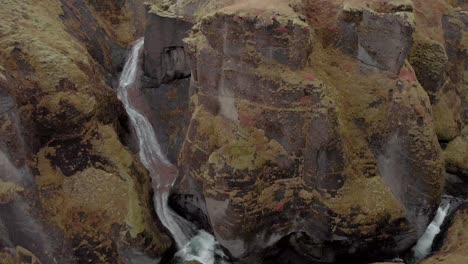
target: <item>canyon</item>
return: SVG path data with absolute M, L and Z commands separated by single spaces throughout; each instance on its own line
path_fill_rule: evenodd
M 461 0 L 182 0 L 105 0 L 7 0 L 0 2 L 0 216 L 0 263 L 188 263 L 257 263 L 261 264 L 318 263 L 462 263 L 467 260 L 468 138 L 468 4 Z

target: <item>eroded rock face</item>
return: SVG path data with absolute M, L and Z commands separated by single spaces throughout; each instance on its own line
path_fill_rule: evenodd
M 189 121 L 177 162 L 181 174 L 170 198 L 178 211 L 214 233 L 218 241 L 241 263 L 275 263 L 274 259 L 287 259 L 293 256 L 306 263 L 312 261 L 333 262 L 350 255 L 376 260 L 407 249 L 423 231 L 438 204 L 443 187 L 443 161 L 434 128 L 429 97 L 421 86 L 411 65 L 405 62 L 411 49 L 414 26 L 411 20 L 413 5 L 395 3 L 386 5 L 381 1 L 371 8 L 356 8 L 359 20 L 351 20 L 350 10 L 326 1 L 276 1 L 272 2 L 244 1 L 235 3 L 203 1 L 180 2 L 167 9 L 195 25 L 185 39 L 184 50 L 190 59 L 191 81 L 189 92 L 190 106 L 183 115 Z M 326 25 L 314 19 L 323 14 L 320 8 L 326 8 L 330 18 Z M 324 28 L 334 28 L 339 37 L 324 34 Z M 348 37 L 350 49 L 338 44 Z M 359 52 L 359 46 L 366 51 L 366 58 Z
M 179 212 L 202 227 L 213 232 L 220 243 L 240 263 L 272 263 L 293 258 L 297 263 L 330 262 L 351 259 L 374 261 L 402 252 L 412 245 L 423 231 L 438 204 L 444 185 L 442 153 L 437 139 L 443 142 L 446 168 L 452 173 L 466 174 L 465 128 L 467 103 L 465 34 L 466 12 L 452 9 L 445 1 L 279 0 L 236 1 L 226 0 L 187 0 L 164 3 L 149 9 L 145 35 L 144 88 L 147 99 L 152 105 L 153 123 L 164 150 L 181 171 L 170 200 Z M 138 0 L 88 1 L 15 1 L 1 2 L 0 14 L 4 22 L 0 28 L 0 132 L 1 168 L 10 172 L 0 178 L 0 210 L 10 217 L 21 202 L 22 214 L 36 208 L 33 216 L 50 234 L 33 234 L 40 242 L 52 236 L 52 243 L 18 243 L 32 237 L 22 231 L 20 240 L 0 240 L 0 257 L 13 261 L 18 257 L 32 260 L 61 256 L 67 262 L 100 261 L 115 263 L 123 262 L 126 256 L 143 252 L 155 257 L 161 256 L 171 245 L 171 240 L 158 224 L 152 211 L 150 186 L 147 172 L 120 139 L 125 137 L 125 114 L 110 86 L 123 60 L 126 46 L 143 31 L 142 6 Z M 0 235 L 23 224 L 13 217 L 0 221 Z M 27 184 L 14 181 L 13 175 L 21 175 L 30 171 Z
M 137 1 L 108 1 L 104 4 L 96 1 L 47 1 L 5 1 L 0 4 L 2 23 L 0 31 L 0 186 L 0 252 L 9 252 L 26 263 L 37 263 L 36 258 L 43 263 L 76 263 L 89 262 L 122 263 L 128 252 L 133 251 L 153 257 L 159 257 L 171 246 L 172 241 L 159 224 L 153 212 L 151 186 L 148 174 L 141 164 L 122 142 L 125 120 L 123 108 L 111 88 L 111 74 L 116 72 L 118 67 L 112 61 L 114 47 L 124 47 L 135 38 L 134 33 L 143 30 L 129 22 L 130 6 Z M 103 14 L 109 8 L 108 16 Z
M 412 12 L 386 13 L 381 13 L 365 9 L 361 9 L 350 4 L 345 6 L 342 16 L 341 32 L 343 49 L 350 53 L 364 64 L 383 70 L 387 70 L 397 74 L 403 65 L 412 45 L 412 38 L 413 26 L 410 21 L 409 16 Z
M 150 120 L 156 133 L 162 148 L 171 162 L 175 162 L 184 139 L 188 124 L 189 118 L 189 104 L 191 92 L 190 87 L 190 78 L 191 72 L 187 55 L 183 41 L 194 24 L 183 17 L 176 16 L 168 12 L 162 11 L 155 8 L 148 7 L 147 12 L 147 19 L 148 21 L 145 32 L 145 39 L 143 71 L 144 75 L 141 82 L 148 105 L 151 107 L 150 111 L 154 119 Z
M 147 78 L 153 79 L 151 83 L 153 87 L 158 87 L 162 84 L 166 84 L 176 80 L 186 78 L 190 76 L 190 71 L 188 59 L 184 50 L 183 38 L 187 35 L 188 30 L 192 28 L 193 24 L 168 12 L 164 12 L 153 9 L 148 11 L 148 21 L 145 33 L 145 41 L 144 72 Z
M 462 179 L 466 178 L 466 169 L 464 165 L 468 157 L 465 141 L 468 99 L 468 88 L 466 78 L 466 65 L 467 60 L 466 47 L 467 16 L 465 11 L 458 9 L 453 9 L 442 2 L 432 1 L 428 4 L 425 2 L 415 1 L 416 8 L 423 11 L 416 13 L 415 22 L 420 25 L 415 32 L 415 44 L 411 53 L 410 62 L 413 66 L 419 81 L 427 92 L 431 100 L 435 129 L 439 140 L 445 149 L 444 154 L 447 172 L 455 174 L 454 178 Z M 461 1 L 447 1 L 450 5 L 459 6 L 466 11 L 466 4 Z M 464 193 L 463 187 L 466 183 L 461 182 L 458 193 Z M 453 191 L 458 188 L 452 183 L 449 191 Z M 422 15 L 431 12 L 431 16 Z

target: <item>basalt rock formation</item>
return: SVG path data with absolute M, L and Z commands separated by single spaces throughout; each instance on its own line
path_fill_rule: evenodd
M 171 239 L 159 224 L 153 210 L 150 179 L 147 172 L 125 144 L 126 115 L 111 86 L 124 59 L 127 45 L 142 34 L 144 20 L 134 19 L 144 12 L 143 1 L 69 1 L 47 0 L 43 1 L 1 1 L 0 6 L 1 23 L 0 31 L 0 256 L 12 256 L 10 262 L 7 257 L 0 257 L 1 263 L 21 263 L 67 263 L 121 263 L 137 255 L 145 254 L 150 258 L 160 258 L 171 246 Z
M 292 258 L 298 263 L 338 261 L 351 256 L 361 260 L 379 260 L 400 254 L 409 248 L 422 233 L 433 215 L 444 189 L 444 159 L 449 172 L 462 173 L 466 158 L 462 130 L 465 123 L 466 95 L 463 56 L 464 13 L 443 1 L 337 1 L 319 0 L 297 1 L 200 1 L 159 2 L 148 10 L 149 21 L 169 23 L 174 33 L 165 41 L 167 33 L 148 24 L 146 34 L 167 46 L 146 44 L 145 73 L 157 80 L 150 69 L 155 66 L 164 72 L 164 59 L 151 56 L 154 46 L 163 51 L 184 42 L 179 58 L 183 66 L 188 55 L 191 69 L 190 84 L 186 74 L 181 74 L 153 93 L 164 106 L 158 106 L 157 114 L 173 121 L 157 120 L 157 131 L 171 158 L 179 166 L 179 177 L 171 197 L 171 204 L 178 212 L 213 233 L 218 241 L 241 263 L 285 263 Z
M 465 195 L 468 178 L 468 82 L 467 68 L 468 4 L 460 0 L 154 0 L 145 5 L 143 0 L 9 0 L 0 2 L 0 208 L 0 263 L 133 263 L 137 259 L 154 262 L 170 259 L 175 244 L 154 213 L 149 175 L 137 157 L 132 128 L 114 90 L 129 46 L 135 39 L 144 36 L 141 86 L 153 118 L 151 122 L 163 151 L 178 170 L 179 175 L 171 193 L 170 204 L 176 212 L 212 234 L 235 263 L 331 263 L 343 261 L 370 262 L 385 261 L 406 253 L 424 231 L 434 214 L 444 191 Z M 442 250 L 426 263 L 465 259 L 463 232 L 466 211 L 463 206 L 453 222 Z M 445 189 L 445 174 L 449 183 Z

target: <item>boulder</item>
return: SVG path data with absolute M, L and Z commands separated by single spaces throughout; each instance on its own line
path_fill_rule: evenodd
M 444 155 L 446 164 L 447 171 L 454 174 L 459 175 L 466 181 L 468 181 L 468 136 L 466 133 L 456 138 L 449 143 L 444 151 Z

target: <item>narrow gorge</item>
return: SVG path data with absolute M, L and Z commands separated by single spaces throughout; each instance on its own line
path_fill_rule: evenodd
M 5 0 L 0 2 L 0 203 L 0 264 L 38 263 L 213 264 L 405 263 L 409 264 L 468 263 L 468 4 L 461 0 L 59 0 Z

